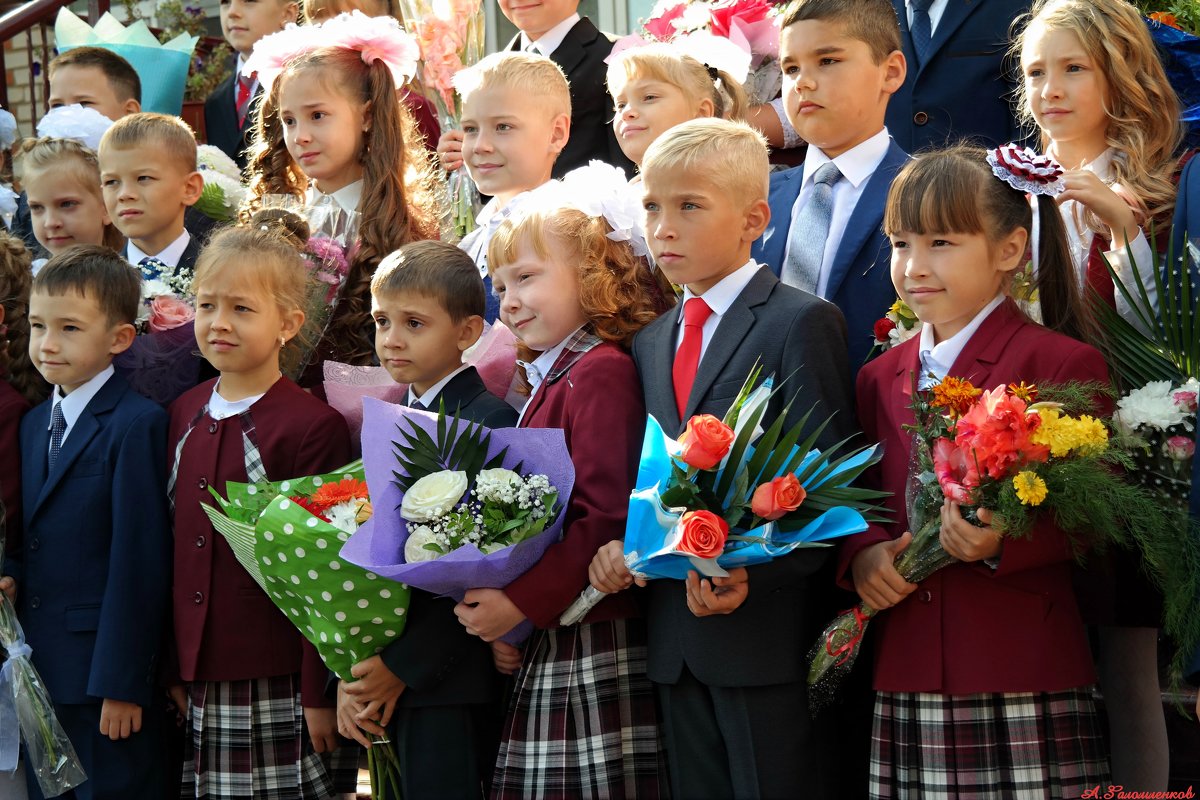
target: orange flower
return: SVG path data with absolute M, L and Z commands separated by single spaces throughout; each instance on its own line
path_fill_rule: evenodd
M 1028 414 L 1025 402 L 1018 397 L 1007 394 L 1005 385 L 988 392 L 960 418 L 955 428 L 954 444 L 965 452 L 969 453 L 980 474 L 995 479 L 1008 477 L 1026 464 L 1046 461 L 1051 453 L 1049 447 L 1033 443 L 1032 436 L 1042 422 L 1039 414 Z
M 1178 29 L 1182 30 L 1174 14 L 1167 12 L 1152 12 L 1149 16 L 1149 18 L 1162 24 Z
M 684 513 L 680 520 L 681 540 L 678 545 L 678 551 L 702 558 L 715 558 L 722 553 L 729 533 L 728 525 L 722 518 L 706 510 Z
M 368 497 L 368 488 L 366 482 L 348 476 L 335 483 L 327 483 L 321 486 L 311 497 L 312 505 L 323 510 L 347 502 Z
M 686 464 L 697 469 L 708 470 L 716 466 L 730 450 L 735 437 L 734 431 L 713 415 L 702 414 L 689 419 L 684 432 L 678 440 L 683 449 L 679 457 Z
M 1009 393 L 1028 403 L 1037 402 L 1038 390 L 1035 384 L 1027 384 L 1023 381 L 1018 384 L 1009 383 L 1008 388 Z
M 753 495 L 751 501 L 751 510 L 757 516 L 767 520 L 777 520 L 786 514 L 796 510 L 803 502 L 806 497 L 806 492 L 793 472 L 758 486 Z
M 933 388 L 934 396 L 931 405 L 938 408 L 946 409 L 952 418 L 956 418 L 966 413 L 971 407 L 974 401 L 982 392 L 967 380 L 954 377 L 947 377 Z

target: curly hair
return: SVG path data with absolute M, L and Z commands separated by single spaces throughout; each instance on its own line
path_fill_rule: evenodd
M 0 374 L 31 404 L 40 403 L 48 394 L 50 388 L 35 367 L 29 355 L 30 326 L 28 319 L 29 300 L 32 282 L 31 257 L 21 240 L 6 233 L 0 232 L 0 307 L 3 311 L 3 318 L 0 322 L 0 368 Z
M 35 139 L 24 139 L 14 150 L 14 171 L 17 178 L 22 184 L 27 184 L 38 174 L 52 170 L 69 171 L 82 189 L 91 194 L 104 206 L 97 153 L 77 140 L 64 138 L 43 137 Z M 126 239 L 111 221 L 104 228 L 103 245 L 118 252 L 124 252 Z
M 1121 155 L 1112 162 L 1114 179 L 1137 196 L 1148 219 L 1169 220 L 1173 210 L 1176 191 L 1172 178 L 1183 133 L 1178 99 L 1167 78 L 1148 29 L 1135 7 L 1124 0 L 1037 0 L 1011 50 L 1019 62 L 1028 35 L 1037 25 L 1046 30 L 1072 31 L 1108 86 L 1103 108 L 1108 118 L 1107 143 Z M 1027 86 L 1024 81 L 1018 84 L 1017 95 L 1022 123 L 1036 128 Z M 1098 233 L 1107 231 L 1095 214 L 1087 213 L 1087 226 Z M 1043 150 L 1049 145 L 1049 137 L 1043 132 L 1041 137 Z
M 362 139 L 363 188 L 358 231 L 358 243 L 332 319 L 319 347 L 319 357 L 359 365 L 372 363 L 374 355 L 373 326 L 370 315 L 370 281 L 379 263 L 387 254 L 412 241 L 439 238 L 442 218 L 443 194 L 429 154 L 422 145 L 410 112 L 397 100 L 397 90 L 387 66 L 380 61 L 365 65 L 358 50 L 329 47 L 309 52 L 289 62 L 259 106 L 251 158 L 251 195 L 240 215 L 244 222 L 262 206 L 262 197 L 272 193 L 302 198 L 310 182 L 287 150 L 279 108 L 280 88 L 292 77 L 308 69 L 323 70 L 326 83 L 370 111 L 370 124 Z

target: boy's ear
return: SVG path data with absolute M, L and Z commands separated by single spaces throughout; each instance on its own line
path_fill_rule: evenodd
M 552 122 L 552 128 L 551 145 L 555 153 L 558 154 L 564 149 L 569 139 L 571 122 L 570 115 L 564 113 L 556 116 Z
M 745 213 L 744 224 L 741 237 L 741 241 L 752 243 L 761 237 L 771 218 L 770 208 L 767 200 L 760 198 L 752 203 Z
M 203 177 L 199 171 L 194 171 L 185 178 L 183 201 L 185 205 L 190 206 L 194 205 L 200 198 L 203 188 Z
M 1023 264 L 1029 238 L 1029 231 L 1023 227 L 1017 227 L 999 242 L 998 252 L 999 262 L 998 268 L 1004 272 L 1011 272 Z
M 482 334 L 484 326 L 484 322 L 483 318 L 477 315 L 471 315 L 462 321 L 459 326 L 459 337 L 457 343 L 460 352 L 464 352 L 477 343 Z
M 136 329 L 131 323 L 121 323 L 115 327 L 109 353 L 114 356 L 126 350 L 130 347 L 136 336 Z
M 884 59 L 884 77 L 883 90 L 889 95 L 893 94 L 901 88 L 904 83 L 907 72 L 907 64 L 904 54 L 898 50 L 894 50 Z
M 130 97 L 122 106 L 125 116 L 141 112 L 141 106 L 139 100 Z

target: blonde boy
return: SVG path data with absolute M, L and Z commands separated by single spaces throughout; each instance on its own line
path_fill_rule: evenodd
M 199 250 L 199 244 L 184 228 L 184 217 L 188 208 L 198 201 L 204 182 L 196 167 L 196 144 L 191 129 L 177 117 L 154 113 L 138 113 L 121 118 L 105 133 L 100 143 L 99 156 L 102 190 L 107 211 L 114 224 L 128 239 L 126 258 L 149 278 L 179 267 L 191 269 Z

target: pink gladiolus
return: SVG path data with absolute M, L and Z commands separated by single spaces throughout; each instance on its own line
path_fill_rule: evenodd
M 971 490 L 979 485 L 979 475 L 968 453 L 946 439 L 939 439 L 933 448 L 934 472 L 945 496 L 961 504 L 971 503 Z

